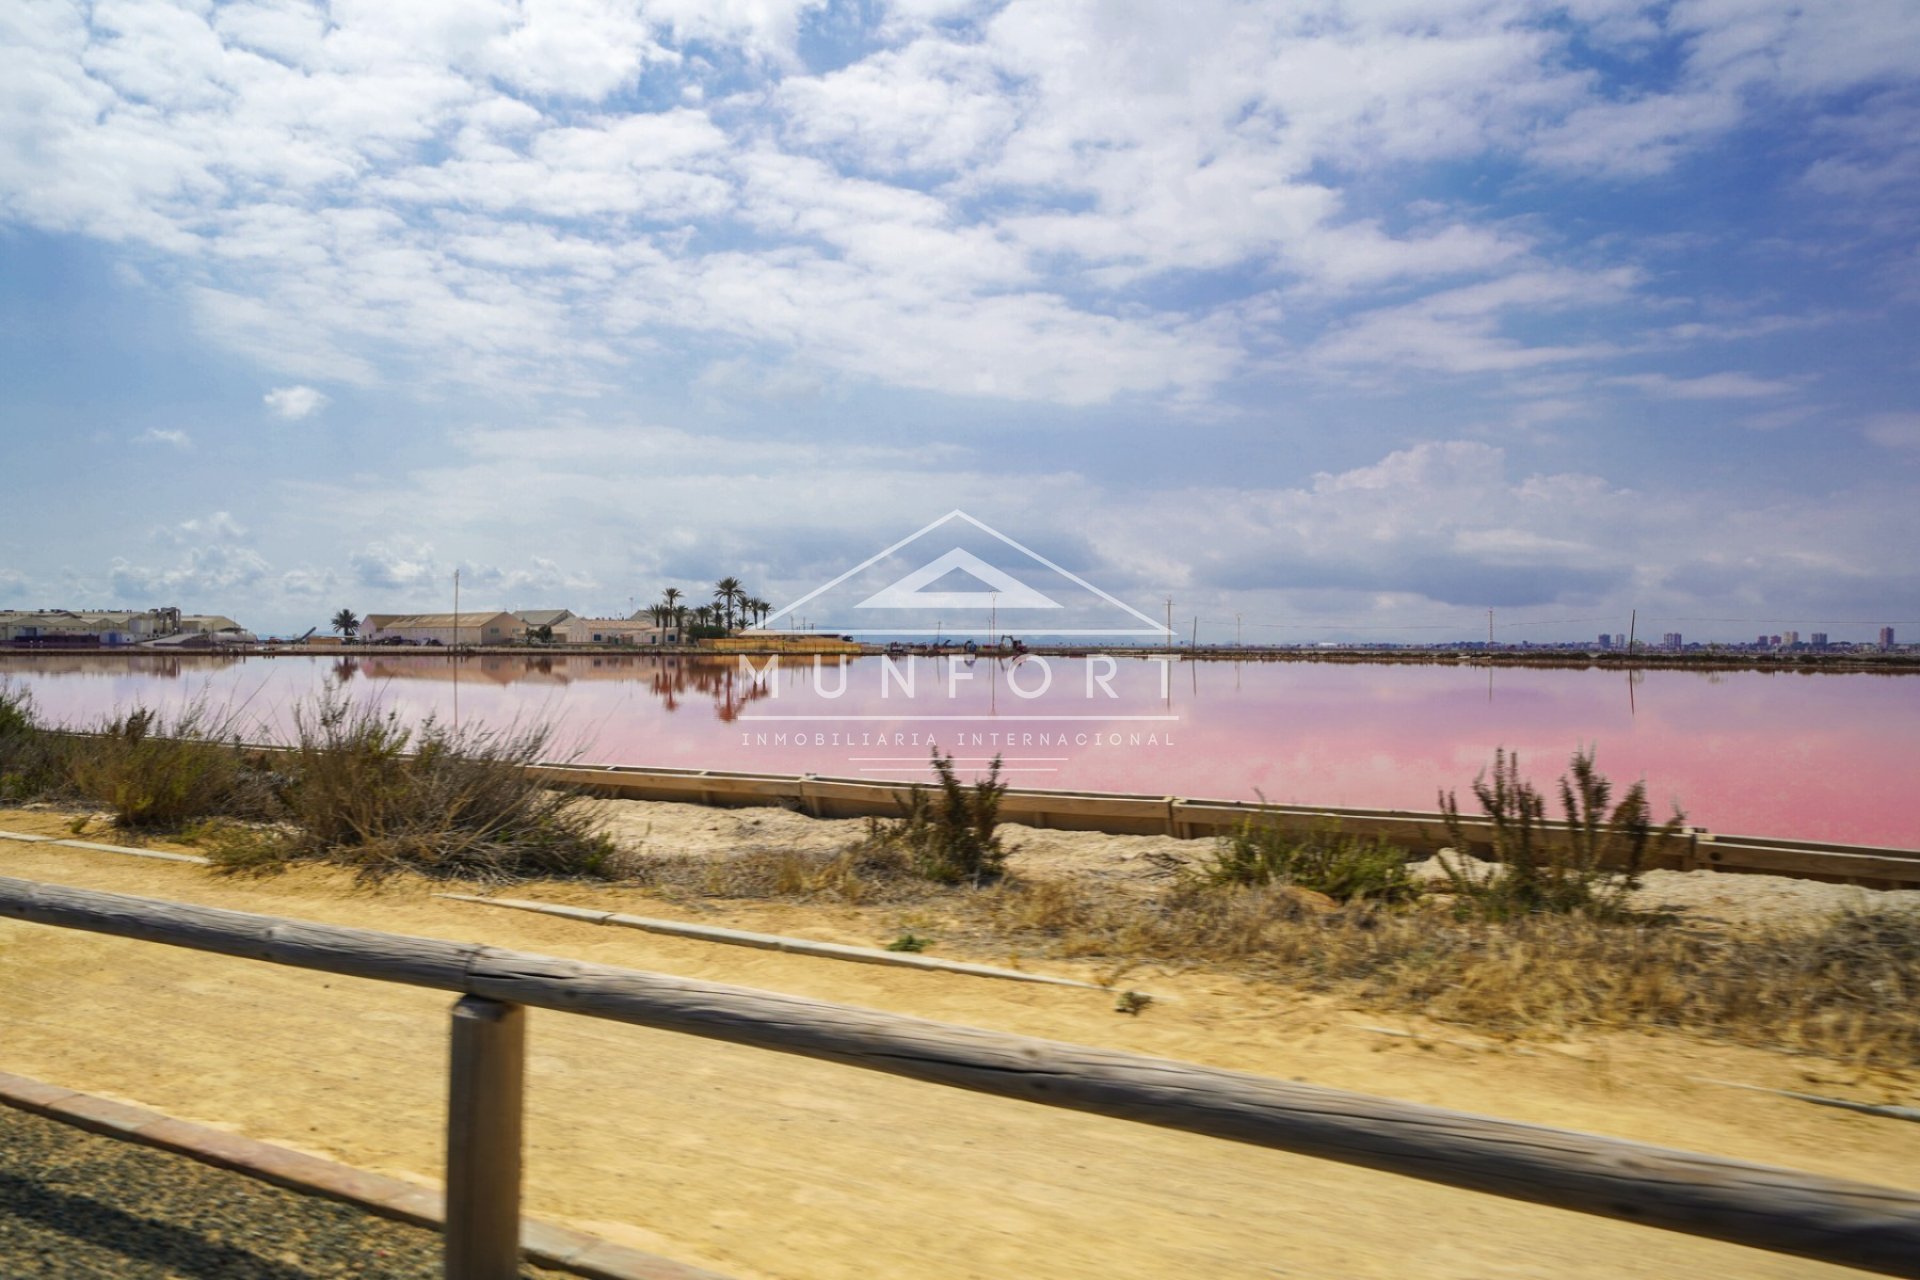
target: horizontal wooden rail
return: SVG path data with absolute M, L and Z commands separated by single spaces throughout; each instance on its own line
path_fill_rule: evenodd
M 989 1094 L 1089 1112 L 1323 1158 L 1435 1182 L 1920 1280 L 1920 1194 L 1168 1060 L 947 1024 L 795 997 L 465 943 L 403 936 L 0 878 L 0 916 L 592 1016 L 820 1059 Z

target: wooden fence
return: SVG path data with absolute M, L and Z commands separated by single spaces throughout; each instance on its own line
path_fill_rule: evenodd
M 1426 855 L 1453 844 L 1439 812 L 1262 804 L 1252 802 L 1016 788 L 1008 788 L 1000 806 L 1002 820 L 1044 828 L 1197 838 L 1227 834 L 1249 820 L 1271 821 L 1296 832 L 1332 826 L 1362 836 L 1384 838 Z M 614 797 L 731 806 L 788 806 L 818 817 L 897 816 L 907 783 L 806 775 L 547 763 L 533 770 L 553 783 Z M 1764 873 L 1888 888 L 1920 887 L 1920 850 L 1722 834 L 1691 826 L 1649 861 L 1657 869 Z M 1482 818 L 1461 815 L 1470 853 L 1489 852 L 1492 828 Z M 1565 831 L 1565 822 L 1547 821 L 1541 825 L 1550 832 Z
M 445 1267 L 452 1280 L 506 1280 L 517 1275 L 525 1005 L 573 1013 L 815 1058 L 904 1077 L 1309 1155 L 1458 1187 L 1920 1280 L 1920 1194 L 1139 1055 L 977 1029 L 789 996 L 471 944 L 395 935 L 0 877 L 0 916 L 333 973 L 454 992 L 446 1174 Z

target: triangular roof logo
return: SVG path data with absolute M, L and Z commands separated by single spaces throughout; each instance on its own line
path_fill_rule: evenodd
M 1061 605 L 1005 571 L 990 564 L 965 549 L 956 547 L 854 605 L 855 609 L 922 608 L 1027 608 L 1060 609 Z M 985 591 L 930 591 L 925 588 L 957 571 L 990 587 Z
M 1167 628 L 1049 559 L 958 509 L 936 520 L 769 616 L 758 631 L 779 630 L 805 623 L 810 629 L 869 636 L 937 636 L 997 629 L 1060 636 L 1167 636 Z

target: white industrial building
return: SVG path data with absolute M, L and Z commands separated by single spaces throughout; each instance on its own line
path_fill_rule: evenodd
M 504 611 L 490 612 L 477 610 L 468 612 L 403 615 L 370 615 L 364 622 L 359 637 L 364 643 L 395 639 L 411 644 L 466 645 L 501 645 L 515 643 L 525 638 L 526 626 L 513 615 Z

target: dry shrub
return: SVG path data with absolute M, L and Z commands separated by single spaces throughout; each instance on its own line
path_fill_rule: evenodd
M 1006 852 L 996 833 L 1000 801 L 1008 785 L 1000 778 L 1000 756 L 993 757 L 988 776 L 969 787 L 959 781 L 951 756 L 945 756 L 935 747 L 930 758 L 938 779 L 937 791 L 916 784 L 900 797 L 904 815 L 893 822 L 870 821 L 867 845 L 878 852 L 897 851 L 915 873 L 934 883 L 981 885 L 997 880 L 1004 872 Z
M 65 790 L 65 766 L 61 740 L 40 722 L 30 691 L 0 678 L 0 802 L 18 802 L 40 799 Z
M 1421 889 L 1408 872 L 1409 851 L 1378 837 L 1368 838 L 1322 826 L 1302 833 L 1285 830 L 1270 812 L 1242 822 L 1233 832 L 1216 840 L 1211 857 L 1198 871 L 1205 883 L 1216 886 L 1247 886 L 1290 884 L 1342 901 L 1361 900 L 1404 902 L 1418 897 Z
M 176 830 L 201 819 L 220 817 L 259 821 L 273 818 L 278 810 L 273 772 L 244 746 L 233 713 L 216 713 L 204 699 L 189 703 L 166 719 L 152 709 L 137 707 L 123 715 L 111 716 L 81 734 L 64 734 L 63 752 L 68 783 L 80 797 L 109 809 L 117 825 L 128 828 Z
M 621 869 L 597 807 L 577 794 L 550 788 L 526 770 L 547 756 L 553 730 L 544 725 L 452 729 L 431 718 L 414 728 L 402 724 L 397 715 L 328 692 L 294 712 L 297 739 L 281 791 L 287 821 L 280 829 L 230 833 L 207 844 L 216 865 L 233 870 L 260 870 L 297 860 L 323 860 L 353 867 L 371 878 L 398 871 L 496 882 L 541 877 L 610 877 Z
M 1490 780 L 1484 770 L 1471 788 L 1492 830 L 1492 866 L 1480 873 L 1466 859 L 1440 859 L 1460 913 L 1487 919 L 1505 919 L 1533 913 L 1581 913 L 1598 917 L 1622 917 L 1650 853 L 1681 833 L 1685 817 L 1677 808 L 1667 822 L 1656 828 L 1652 823 L 1644 783 L 1636 781 L 1609 811 L 1612 783 L 1595 768 L 1592 750 L 1577 750 L 1558 788 L 1567 830 L 1557 832 L 1545 827 L 1546 798 L 1520 774 L 1519 756 L 1497 749 Z M 1444 822 L 1456 850 L 1465 850 L 1469 843 L 1453 792 L 1439 795 Z

